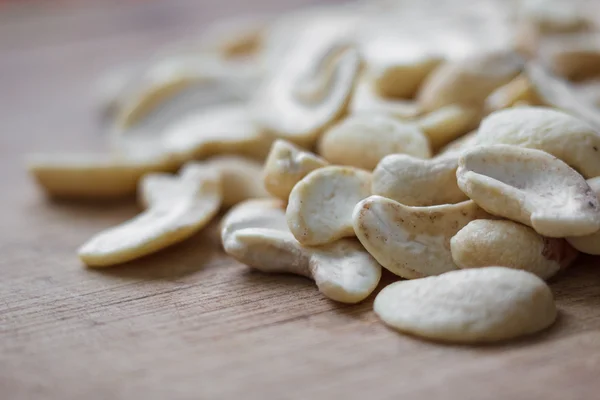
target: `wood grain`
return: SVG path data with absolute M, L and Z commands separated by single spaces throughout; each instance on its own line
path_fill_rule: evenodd
M 234 10 L 279 10 L 307 2 L 300 0 L 284 4 L 274 1 L 223 0 L 218 2 L 140 2 L 84 3 L 70 7 L 11 7 L 0 14 L 0 225 L 0 399 L 211 399 L 234 398 L 257 399 L 367 399 L 597 399 L 600 392 L 600 281 L 598 258 L 586 257 L 552 283 L 560 311 L 560 321 L 547 332 L 528 339 L 495 346 L 467 347 L 433 344 L 397 334 L 381 325 L 372 313 L 372 298 L 357 306 L 339 305 L 322 297 L 311 282 L 300 277 L 258 274 L 224 256 L 219 249 L 216 226 L 173 248 L 123 267 L 99 272 L 81 267 L 74 251 L 89 235 L 136 214 L 135 204 L 121 203 L 102 206 L 47 202 L 23 173 L 22 154 L 34 150 L 52 151 L 99 150 L 103 142 L 89 85 L 100 73 L 129 59 L 148 56 L 154 49 L 197 30 L 197 25 Z M 380 287 L 394 279 L 387 274 Z

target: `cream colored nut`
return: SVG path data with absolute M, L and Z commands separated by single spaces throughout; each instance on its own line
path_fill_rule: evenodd
M 212 155 L 225 154 L 240 154 L 262 159 L 267 155 L 273 139 L 253 121 L 247 107 L 238 103 L 211 107 L 205 109 L 176 123 L 164 133 L 163 144 L 167 152 L 175 158 L 183 161 L 204 158 Z
M 450 248 L 450 239 L 463 227 L 474 219 L 489 218 L 488 214 L 471 201 L 427 207 L 411 207 L 380 196 L 371 196 L 357 204 L 353 213 L 353 224 L 356 235 L 367 251 L 386 269 L 404 278 L 411 279 L 440 274 L 457 268 L 452 259 Z
M 415 101 L 411 100 L 386 98 L 382 97 L 374 90 L 372 82 L 362 78 L 357 84 L 350 101 L 349 110 L 349 114 L 371 114 L 375 113 L 389 115 L 404 120 L 408 120 L 413 119 L 419 115 L 420 111 Z
M 404 333 L 436 341 L 463 343 L 492 342 L 511 339 L 541 331 L 554 323 L 557 313 L 550 288 L 539 278 L 529 272 L 501 267 L 484 268 L 454 271 L 439 276 L 410 281 L 400 281 L 387 286 L 377 296 L 374 303 L 374 311 L 385 324 Z
M 354 236 L 354 231 L 352 225 L 352 213 L 355 205 L 360 201 L 370 195 L 371 179 L 371 174 L 365 170 L 349 167 L 330 166 L 314 170 L 295 185 L 289 197 L 289 201 L 286 213 L 289 229 L 297 240 L 304 245 L 320 245 L 332 242 L 343 237 Z
M 478 109 L 465 107 L 457 105 L 448 105 L 420 117 L 416 122 L 417 126 L 421 129 L 428 139 L 433 149 L 438 149 L 453 140 L 463 135 L 477 127 L 481 119 L 481 113 Z
M 452 257 L 456 265 L 460 268 L 473 268 L 493 266 L 500 266 L 528 271 L 544 279 L 548 279 L 554 275 L 561 269 L 568 267 L 575 259 L 578 253 L 563 239 L 542 237 L 529 227 L 512 221 L 479 219 L 472 221 L 459 231 L 450 241 Z
M 328 298 L 345 303 L 356 303 L 366 298 L 377 287 L 381 274 L 381 266 L 353 239 L 343 239 L 327 245 L 318 247 L 303 247 L 287 229 L 283 202 L 271 200 L 256 201 L 242 203 L 232 209 L 224 218 L 222 225 L 222 241 L 225 252 L 239 261 L 264 272 L 282 272 L 298 274 L 313 279 L 322 293 Z
M 273 133 L 294 143 L 309 147 L 314 143 L 320 133 L 332 122 L 339 118 L 345 112 L 360 65 L 358 51 L 352 46 L 340 43 L 323 46 L 321 42 L 306 42 L 299 38 L 298 44 L 277 72 L 260 90 L 253 102 L 253 108 L 258 122 Z
M 395 154 L 384 157 L 373 172 L 372 183 L 372 194 L 388 198 L 409 206 L 427 206 L 457 203 L 468 199 L 466 195 L 459 189 L 456 180 L 456 171 L 458 164 L 458 154 L 425 160 L 402 154 Z
M 418 103 L 424 111 L 428 112 L 436 110 L 449 105 L 461 105 L 467 107 L 480 107 L 487 96 L 497 88 L 507 83 L 519 73 L 522 67 L 522 61 L 514 53 L 489 53 L 475 56 L 462 60 L 443 64 L 431 73 L 422 85 L 417 96 Z
M 556 74 L 572 81 L 581 81 L 595 77 L 600 76 L 600 34 L 580 33 L 581 34 L 560 35 L 551 39 L 543 41 L 541 47 L 538 51 L 538 58 Z
M 440 150 L 436 155 L 436 157 L 446 156 L 452 154 L 460 153 L 464 150 L 471 147 L 475 146 L 477 141 L 477 130 L 474 130 L 452 141 L 442 148 Z
M 295 185 L 310 172 L 317 169 L 328 165 L 327 161 L 316 155 L 300 148 L 284 140 L 278 139 L 273 144 L 270 152 L 265 163 L 262 175 L 265 188 L 271 195 L 287 201 L 292 190 Z
M 200 46 L 204 49 L 215 52 L 227 58 L 250 56 L 254 55 L 259 52 L 268 26 L 268 17 L 255 15 L 253 16 L 239 16 L 218 20 L 207 28 L 202 34 L 200 40 Z
M 152 186 L 158 192 L 147 197 L 149 208 L 138 216 L 122 224 L 99 233 L 86 242 L 79 250 L 79 257 L 89 267 L 106 267 L 126 262 L 155 252 L 186 239 L 203 228 L 219 210 L 221 202 L 221 187 L 218 173 L 203 166 L 193 165 L 185 166 L 175 184 L 164 179 L 159 184 L 156 180 Z M 161 183 L 167 183 L 164 187 Z
M 578 171 L 586 178 L 600 176 L 600 134 L 593 127 L 581 120 L 563 112 L 543 107 L 521 107 L 494 112 L 484 119 L 478 130 L 477 139 L 477 145 L 507 144 L 542 150 L 559 158 Z
M 416 93 L 418 88 L 429 74 L 441 63 L 442 58 L 428 54 L 407 54 L 406 58 L 400 59 L 389 58 L 385 57 L 388 54 L 382 54 L 383 59 L 368 59 L 368 72 L 372 77 L 376 89 L 379 94 L 384 97 L 401 98 L 412 98 Z
M 552 237 L 578 236 L 590 234 L 600 229 L 600 207 L 597 198 L 582 176 L 559 159 L 543 151 L 506 145 L 495 145 L 491 146 L 480 146 L 465 150 L 460 157 L 457 172 L 458 185 L 465 194 L 483 208 L 492 214 L 510 219 L 532 227 L 541 235 Z
M 488 96 L 485 101 L 485 111 L 488 113 L 515 106 L 520 104 L 537 105 L 542 105 L 542 102 L 539 98 L 533 87 L 526 76 L 521 74 L 505 85 L 502 86 L 497 89 Z
M 369 170 L 374 169 L 381 159 L 389 154 L 402 153 L 421 158 L 427 158 L 431 157 L 428 140 L 415 124 L 403 123 L 389 116 L 381 115 L 362 114 L 350 116 L 332 127 L 324 133 L 318 144 L 318 153 L 333 164 L 348 165 Z
M 595 255 L 600 255 L 600 231 L 584 236 L 572 237 L 568 237 L 567 240 L 574 248 L 584 253 Z M 600 177 L 596 177 L 588 180 L 587 182 L 590 187 L 594 192 L 600 202 Z
M 49 196 L 59 198 L 101 200 L 131 196 L 135 194 L 138 181 L 145 174 L 153 172 L 170 171 L 174 169 L 174 165 L 165 159 L 130 160 L 117 158 L 102 154 L 68 154 L 40 155 L 29 156 L 27 162 L 29 172 L 40 186 Z

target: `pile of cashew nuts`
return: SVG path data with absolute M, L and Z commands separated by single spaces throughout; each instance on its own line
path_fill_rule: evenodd
M 116 72 L 103 79 L 96 94 L 101 102 L 111 151 L 91 154 L 32 155 L 27 162 L 31 175 L 50 197 L 97 201 L 136 196 L 143 210 L 137 217 L 90 237 L 78 251 L 80 259 L 89 267 L 111 267 L 154 253 L 194 235 L 219 216 L 223 251 L 251 268 L 270 273 L 294 273 L 313 279 L 322 295 L 342 303 L 357 303 L 369 297 L 377 288 L 384 267 L 399 279 L 376 294 L 374 310 L 384 323 L 397 330 L 432 340 L 471 343 L 505 340 L 540 331 L 552 325 L 558 313 L 547 280 L 572 264 L 580 252 L 600 256 L 600 23 L 589 18 L 585 5 L 566 0 L 484 1 L 464 7 L 449 2 L 374 1 L 302 10 L 284 15 L 237 18 L 214 24 L 201 37 Z

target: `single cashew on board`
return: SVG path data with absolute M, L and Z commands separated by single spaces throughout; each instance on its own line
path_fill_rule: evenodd
M 529 272 L 501 267 L 483 268 L 453 271 L 437 276 L 414 280 L 396 282 L 383 289 L 377 296 L 374 303 L 374 311 L 386 325 L 405 333 L 432 340 L 445 342 L 468 343 L 496 342 L 531 334 L 542 330 L 552 325 L 556 318 L 557 312 L 551 291 L 544 281 Z
M 480 146 L 465 150 L 460 157 L 457 171 L 458 185 L 472 200 L 491 214 L 513 220 L 532 227 L 539 234 L 550 237 L 583 236 L 600 230 L 600 207 L 597 197 L 581 175 L 559 159 L 543 151 L 507 145 L 494 145 L 492 146 Z
M 150 207 L 140 215 L 122 224 L 99 233 L 86 242 L 79 250 L 79 256 L 84 263 L 91 267 L 106 267 L 126 262 L 155 252 L 185 239 L 202 229 L 217 213 L 221 204 L 221 189 L 220 174 L 201 165 L 191 165 L 185 167 L 178 177 L 171 178 L 177 180 L 176 185 L 163 177 L 149 185 L 158 192 L 147 196 L 145 201 Z
M 330 299 L 346 303 L 357 303 L 366 298 L 377 287 L 381 274 L 381 267 L 362 247 L 355 239 L 342 239 L 324 246 L 312 247 L 304 247 L 295 239 L 286 225 L 284 202 L 276 200 L 251 200 L 235 206 L 223 219 L 221 235 L 225 252 L 237 260 L 259 270 L 266 272 L 293 273 L 313 279 L 322 293 Z
M 492 265 L 524 270 L 532 273 L 543 279 L 548 279 L 562 269 L 566 268 L 576 259 L 578 252 L 574 249 L 563 239 L 542 237 L 531 228 L 513 221 L 480 219 L 472 221 L 459 231 L 451 240 L 452 259 L 459 268 L 471 268 L 486 267 Z

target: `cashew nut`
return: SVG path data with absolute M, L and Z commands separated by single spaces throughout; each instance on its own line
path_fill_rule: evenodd
M 438 149 L 453 140 L 463 135 L 477 127 L 481 119 L 481 113 L 478 109 L 466 107 L 458 105 L 448 105 L 424 115 L 417 119 L 416 124 L 423 132 L 428 139 L 433 149 Z
M 476 343 L 501 341 L 535 333 L 552 325 L 556 318 L 557 312 L 551 291 L 544 281 L 529 272 L 501 267 L 489 267 L 448 272 L 443 275 L 410 281 L 400 281 L 387 286 L 377 296 L 374 303 L 374 311 L 384 323 L 397 330 L 424 338 L 438 341 L 464 343 Z
M 451 154 L 447 156 L 425 160 L 402 154 L 395 154 L 384 157 L 374 170 L 372 180 L 372 193 L 397 201 L 408 206 L 428 206 L 460 202 L 468 199 L 466 195 L 459 189 L 456 180 L 456 171 L 458 164 L 458 154 Z
M 318 247 L 303 247 L 287 229 L 285 218 L 284 203 L 280 201 L 267 200 L 259 201 L 254 200 L 240 204 L 232 209 L 224 218 L 222 226 L 222 241 L 226 253 L 243 263 L 265 272 L 281 272 L 297 274 L 313 279 L 322 293 L 330 299 L 346 303 L 357 303 L 366 298 L 377 287 L 381 274 L 381 266 L 353 239 L 343 239 L 327 245 Z
M 268 19 L 264 16 L 252 15 L 254 16 L 238 16 L 220 20 L 210 25 L 202 34 L 200 47 L 217 53 L 226 58 L 250 56 L 256 54 L 260 49 L 267 29 Z
M 309 173 L 314 170 L 328 165 L 327 161 L 284 140 L 278 139 L 273 144 L 270 152 L 264 164 L 263 175 L 264 186 L 271 195 L 287 201 L 294 186 Z
M 587 33 L 562 35 L 543 42 L 538 52 L 538 58 L 542 60 L 555 74 L 572 81 L 581 81 L 595 77 L 600 76 L 600 36 L 597 32 L 593 34 Z
M 582 176 L 562 161 L 543 151 L 506 145 L 494 145 L 492 146 L 480 146 L 465 150 L 459 159 L 457 174 L 458 185 L 465 194 L 490 213 L 510 219 L 532 227 L 540 234 L 549 237 L 582 236 L 598 231 L 600 227 L 600 206 L 597 198 Z
M 374 169 L 381 159 L 389 154 L 402 153 L 421 158 L 427 158 L 431 157 L 428 140 L 414 124 L 403 123 L 391 117 L 383 115 L 362 114 L 350 116 L 332 127 L 324 133 L 318 144 L 318 153 L 333 164 L 348 165 L 369 170 Z
M 363 170 L 351 167 L 329 166 L 314 171 L 310 173 L 296 184 L 290 194 L 286 217 L 290 231 L 299 242 L 304 245 L 320 245 L 332 242 L 343 237 L 354 236 L 354 231 L 352 225 L 352 213 L 355 205 L 361 200 L 370 196 L 371 174 Z
M 567 240 L 574 248 L 584 253 L 595 255 L 600 255 L 600 230 L 590 235 L 573 237 L 568 237 Z M 594 192 L 600 202 L 600 177 L 596 177 L 588 180 L 587 182 L 590 187 Z
M 485 111 L 489 113 L 518 105 L 542 105 L 542 103 L 529 80 L 525 75 L 521 74 L 508 83 L 498 88 L 487 97 L 485 101 Z
M 437 157 L 446 156 L 452 154 L 456 154 L 461 152 L 465 149 L 475 146 L 477 142 L 477 130 L 474 130 L 452 141 L 445 146 L 440 149 L 436 156 Z
M 402 120 L 407 120 L 414 119 L 420 112 L 416 102 L 412 100 L 386 98 L 382 97 L 374 90 L 372 81 L 361 79 L 357 84 L 350 101 L 349 110 L 349 114 L 371 114 L 375 113 L 389 115 Z
M 356 235 L 367 251 L 386 269 L 404 278 L 411 279 L 440 274 L 457 268 L 452 259 L 450 248 L 450 239 L 463 227 L 474 219 L 489 218 L 489 214 L 480 208 L 472 201 L 466 201 L 456 204 L 449 204 L 426 207 L 411 207 L 380 196 L 371 196 L 355 205 L 353 216 L 353 224 Z
M 548 238 L 542 237 L 529 227 L 512 221 L 502 220 L 487 220 L 481 219 L 472 221 L 459 231 L 450 241 L 452 257 L 456 265 L 460 268 L 471 268 L 486 267 L 492 265 L 524 270 L 532 273 L 543 279 L 549 279 L 561 269 L 568 267 L 575 259 L 578 253 L 564 239 Z
M 191 164 L 185 167 L 179 176 L 172 178 L 176 183 L 163 179 L 152 184 L 152 189 L 158 191 L 148 196 L 147 201 L 150 207 L 140 215 L 122 224 L 99 233 L 86 242 L 79 250 L 79 257 L 89 267 L 104 267 L 122 263 L 150 254 L 190 237 L 204 227 L 218 211 L 221 203 L 221 188 L 219 174 L 203 166 Z M 161 184 L 167 182 L 166 186 Z
M 586 178 L 600 176 L 600 134 L 592 126 L 577 118 L 560 111 L 543 107 L 520 107 L 494 112 L 485 118 L 478 129 L 477 140 L 477 145 L 491 145 L 498 144 L 515 145 L 535 149 L 542 150 L 559 158 L 578 171 Z

